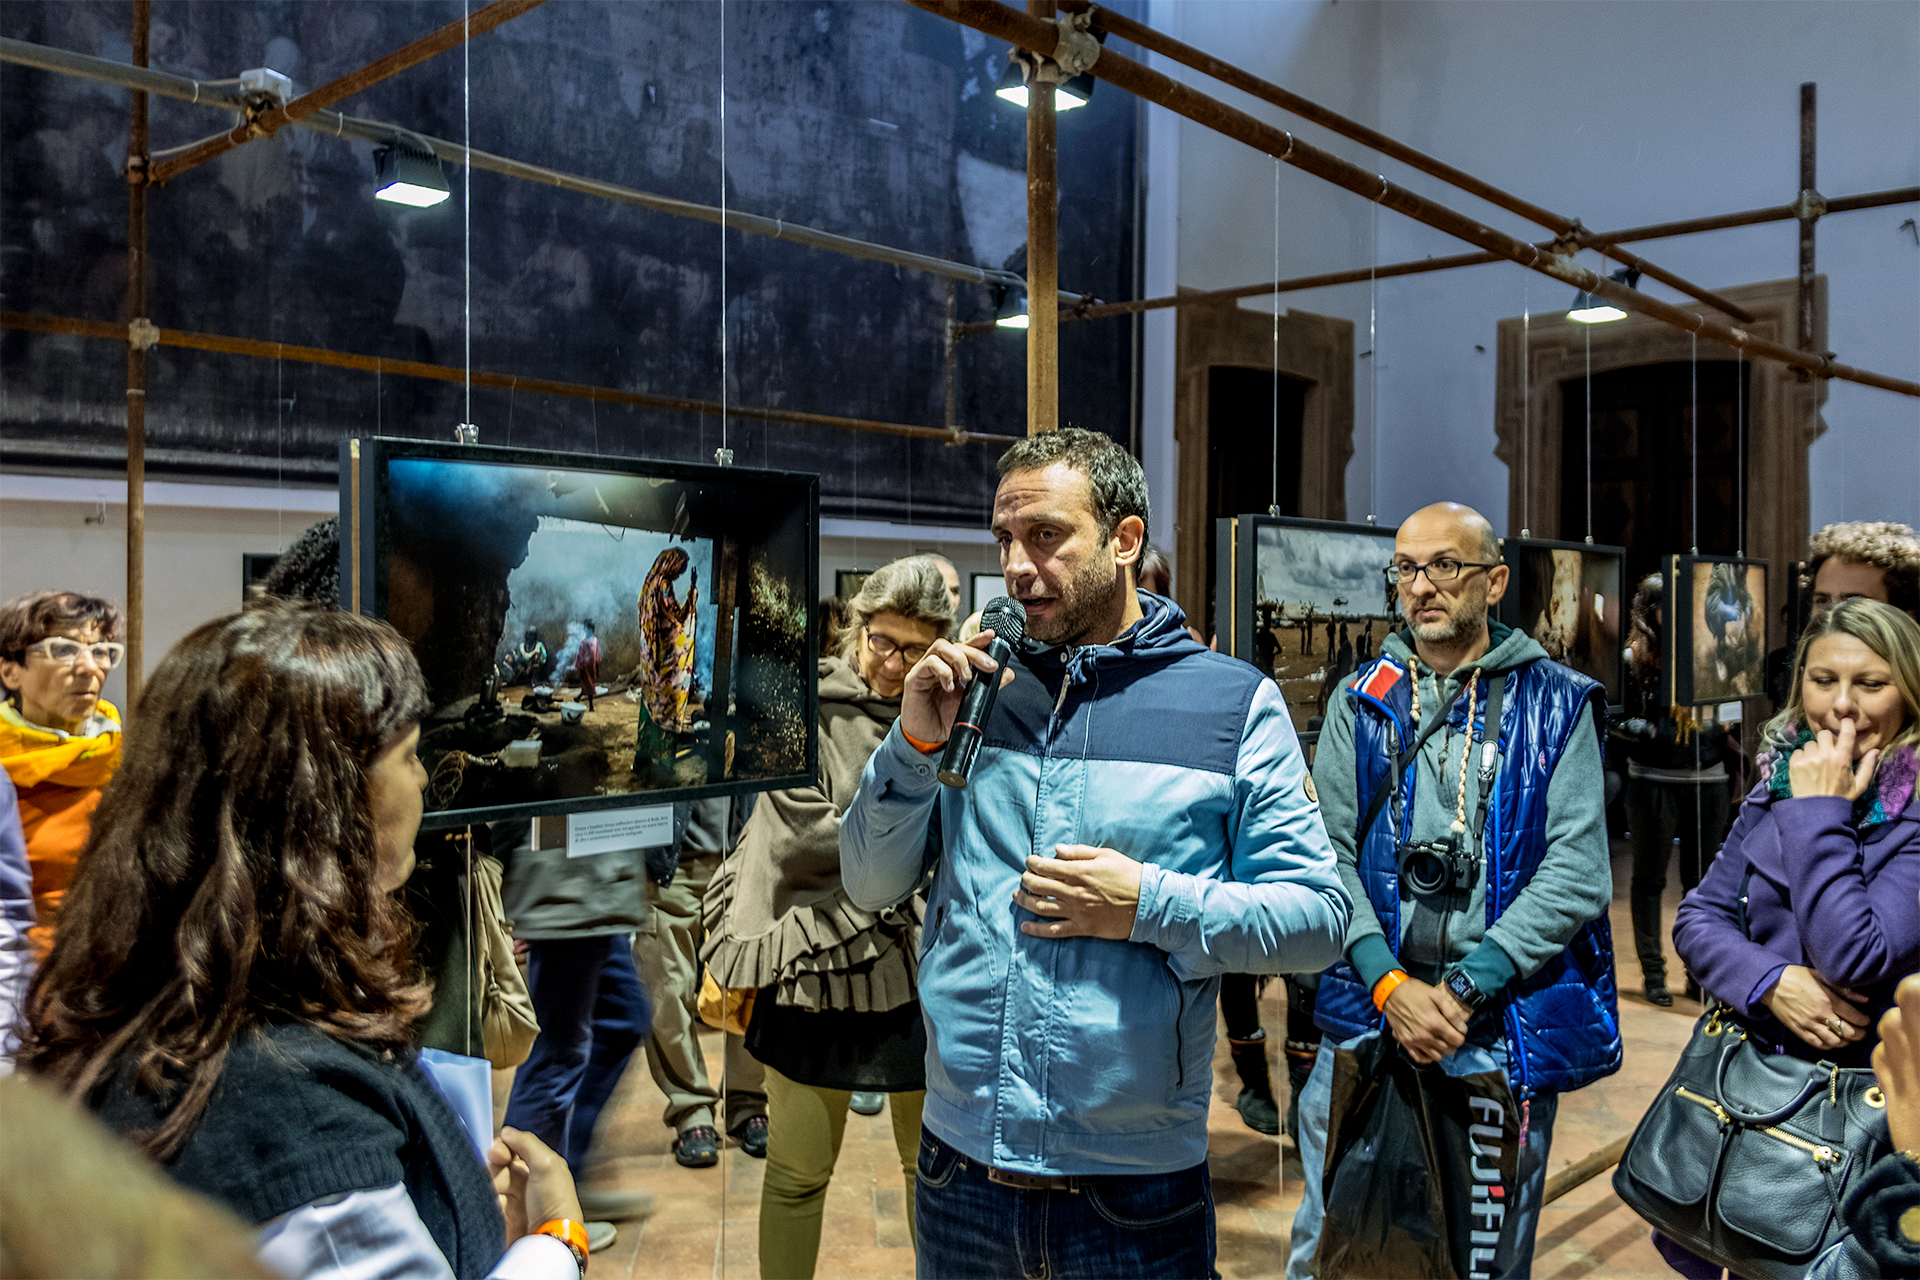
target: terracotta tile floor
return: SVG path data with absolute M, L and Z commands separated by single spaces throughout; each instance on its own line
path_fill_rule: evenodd
M 654 1197 L 650 1215 L 621 1224 L 619 1241 L 593 1260 L 595 1277 L 645 1277 L 649 1280 L 750 1280 L 757 1275 L 757 1219 L 762 1163 L 727 1147 L 717 1168 L 690 1171 L 674 1164 L 660 1116 L 664 1100 L 638 1059 L 605 1114 L 588 1182 L 644 1190 Z M 1218 1205 L 1218 1268 L 1225 1277 L 1273 1277 L 1283 1274 L 1287 1238 L 1300 1191 L 1300 1165 L 1290 1141 L 1260 1136 L 1244 1127 L 1232 1104 L 1239 1090 L 1222 1033 L 1216 1054 L 1210 1159 Z M 1553 1168 L 1572 1162 L 1630 1128 L 1667 1075 L 1700 1009 L 1682 996 L 1669 1011 L 1650 1006 L 1639 993 L 1625 894 L 1628 860 L 1615 858 L 1614 934 L 1623 957 L 1621 1013 L 1626 1044 L 1625 1065 L 1618 1075 L 1562 1099 L 1553 1146 Z M 886 1113 L 873 1117 L 850 1116 L 843 1151 L 827 1199 L 818 1275 L 822 1279 L 912 1277 L 913 1260 L 904 1213 L 903 1182 Z M 1615 1280 L 1672 1275 L 1651 1248 L 1644 1224 L 1612 1194 L 1609 1175 L 1601 1175 L 1542 1211 L 1534 1275 L 1543 1279 L 1595 1276 Z M 1273 984 L 1262 1004 L 1276 1059 L 1284 1015 L 1283 987 Z M 705 1040 L 710 1072 L 719 1070 L 719 1036 L 710 1032 Z M 1667 924 L 1679 897 L 1677 875 L 1669 876 Z M 1284 1068 L 1275 1062 L 1276 1085 L 1284 1086 Z

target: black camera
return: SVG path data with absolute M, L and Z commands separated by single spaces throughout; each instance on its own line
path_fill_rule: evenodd
M 1471 888 L 1474 872 L 1474 856 L 1456 839 L 1408 842 L 1402 845 L 1399 852 L 1402 875 L 1416 891 L 1425 894 Z

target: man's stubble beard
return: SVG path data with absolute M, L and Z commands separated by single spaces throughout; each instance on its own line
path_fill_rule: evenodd
M 1126 574 L 1118 564 L 1104 567 L 1097 561 L 1077 576 L 1062 585 L 1060 622 L 1056 633 L 1044 634 L 1036 630 L 1028 630 L 1031 638 L 1045 644 L 1078 644 L 1112 607 L 1115 596 L 1125 588 Z
M 1484 591 L 1476 591 L 1473 598 L 1462 598 L 1455 607 L 1448 609 L 1447 617 L 1443 622 L 1431 624 L 1409 624 L 1416 638 L 1430 644 L 1450 644 L 1472 637 L 1486 624 L 1489 608 Z

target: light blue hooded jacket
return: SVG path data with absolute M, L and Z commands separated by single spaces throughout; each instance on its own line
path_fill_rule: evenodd
M 1219 974 L 1317 971 L 1339 958 L 1351 911 L 1288 714 L 1276 686 L 1246 663 L 1210 652 L 1191 638 L 1177 605 L 1142 591 L 1144 618 L 1111 644 L 1065 649 L 1031 645 L 1014 656 L 1015 680 L 1000 693 L 967 789 L 946 789 L 936 781 L 937 758 L 914 750 L 895 727 L 872 758 L 840 829 L 843 885 L 857 905 L 876 911 L 904 899 L 934 869 L 918 979 L 929 1038 L 925 1126 L 970 1158 L 1013 1171 L 1055 1175 L 1145 1174 L 1186 1169 L 1205 1161 Z M 1029 854 L 1052 856 L 1060 842 L 1112 848 L 1144 864 L 1135 926 L 1129 940 L 1029 938 L 1017 926 L 1036 917 L 1011 901 Z

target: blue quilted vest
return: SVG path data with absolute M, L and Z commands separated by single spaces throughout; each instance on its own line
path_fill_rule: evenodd
M 1526 886 L 1546 852 L 1547 791 L 1553 772 L 1590 704 L 1597 710 L 1592 723 L 1604 724 L 1604 691 L 1596 682 L 1544 658 L 1507 674 L 1498 734 L 1502 760 L 1488 805 L 1484 845 L 1488 857 L 1486 907 L 1489 927 Z M 1511 982 L 1499 999 L 1508 1044 L 1510 1081 L 1517 1097 L 1576 1088 L 1619 1070 L 1622 1058 L 1610 926 L 1605 914 L 1583 926 L 1566 949 L 1532 976 Z M 1386 655 L 1364 666 L 1340 691 L 1355 700 L 1356 795 L 1363 812 L 1396 756 L 1415 735 L 1410 713 L 1411 677 L 1401 663 Z M 1410 817 L 1419 769 L 1410 767 L 1402 781 L 1399 809 L 1403 831 L 1394 831 L 1395 805 L 1387 805 L 1360 843 L 1357 872 L 1396 955 L 1400 939 L 1399 846 Z M 1350 962 L 1341 960 L 1322 979 L 1316 1003 L 1316 1023 L 1339 1041 L 1380 1026 L 1383 1020 Z M 1463 731 L 1467 700 L 1459 697 L 1450 711 L 1455 732 Z M 1481 678 L 1477 705 L 1485 708 L 1490 679 Z

